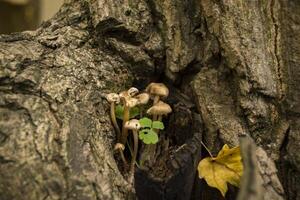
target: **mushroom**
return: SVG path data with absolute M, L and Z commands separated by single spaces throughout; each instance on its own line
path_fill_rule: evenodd
M 140 94 L 135 97 L 138 101 L 138 105 L 144 105 L 148 103 L 150 98 L 150 95 L 147 93 L 142 93 Z M 143 106 L 140 106 L 140 118 L 144 117 L 143 116 Z
M 111 120 L 115 129 L 117 133 L 117 136 L 118 140 L 119 140 L 121 136 L 121 132 L 116 120 L 115 111 L 115 104 L 119 104 L 120 102 L 120 98 L 118 94 L 114 93 L 109 93 L 106 97 L 107 101 L 111 104 L 110 108 L 110 112 Z
M 118 94 L 114 93 L 111 93 L 107 95 L 106 98 L 111 104 L 110 110 L 110 114 L 113 125 L 114 126 L 117 133 L 117 141 L 120 141 L 121 137 L 121 132 L 116 120 L 115 111 L 115 104 L 119 104 L 120 102 L 120 98 Z M 125 166 L 129 165 L 128 164 L 125 158 L 123 151 L 125 149 L 119 148 L 119 152 L 122 160 Z
M 123 120 L 121 138 L 121 143 L 124 144 L 126 143 L 126 140 L 128 135 L 128 131 L 125 127 L 125 124 L 128 120 L 129 122 L 130 114 L 130 109 L 137 105 L 138 105 L 138 100 L 130 95 L 136 95 L 136 93 L 137 89 L 130 88 L 128 91 L 124 91 L 119 94 L 119 95 L 124 107 L 123 116 Z
M 128 165 L 127 161 L 126 160 L 123 151 L 124 153 L 125 147 L 122 143 L 117 143 L 114 148 L 114 150 L 119 152 L 121 156 L 121 158 L 123 162 L 125 167 L 129 166 Z
M 137 132 L 141 127 L 139 120 L 135 119 L 130 120 L 125 123 L 125 128 L 131 130 L 132 130 L 134 142 L 134 150 L 130 166 L 129 179 L 130 183 L 134 182 L 133 181 L 134 173 L 134 169 L 137 156 L 138 148 L 138 132 Z
M 139 104 L 139 103 L 138 99 L 134 98 L 128 98 L 126 101 L 126 105 L 128 108 L 132 108 Z
M 154 97 L 153 104 L 154 105 L 161 99 L 159 98 L 164 98 L 168 96 L 169 95 L 169 91 L 167 87 L 162 83 L 151 83 L 147 86 L 146 90 L 150 95 Z
M 161 121 L 162 120 L 162 116 L 165 115 L 169 114 L 171 111 L 172 113 L 172 111 L 171 107 L 167 104 L 161 101 L 159 101 L 159 102 L 147 110 L 147 114 L 152 115 L 158 115 L 158 121 Z
M 143 104 L 143 105 L 148 103 L 148 102 L 150 98 L 149 94 L 147 93 L 142 93 L 140 94 L 135 97 L 138 101 L 139 105 Z
M 129 96 L 133 97 L 134 96 L 140 91 L 136 88 L 134 87 L 130 87 L 132 88 L 128 89 L 128 91 L 127 91 Z

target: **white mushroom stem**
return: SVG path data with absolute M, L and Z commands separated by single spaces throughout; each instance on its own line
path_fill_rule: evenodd
M 115 111 L 115 103 L 113 102 L 111 102 L 110 112 L 111 118 L 111 120 L 115 129 L 117 133 L 117 141 L 119 142 L 121 136 L 121 132 L 116 120 Z
M 160 98 L 160 96 L 159 95 L 155 95 L 153 102 L 153 105 L 157 104 L 159 102 Z
M 130 174 L 129 172 L 130 178 L 130 182 L 132 183 L 134 178 L 134 174 L 135 164 L 137 156 L 138 150 L 138 135 L 137 130 L 132 130 L 133 134 L 134 144 L 134 150 L 130 166 Z
M 158 115 L 157 121 L 162 121 L 162 115 Z

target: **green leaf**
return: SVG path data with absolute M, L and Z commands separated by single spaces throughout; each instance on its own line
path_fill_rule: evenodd
M 118 104 L 115 108 L 115 112 L 116 118 L 121 119 L 122 121 L 123 117 L 123 114 L 124 110 L 123 106 L 119 105 Z
M 115 109 L 116 118 L 123 120 L 124 106 L 118 105 L 117 105 Z M 138 107 L 134 107 L 130 109 L 130 119 L 134 118 L 139 115 L 140 111 Z
M 152 126 L 153 129 L 158 129 L 163 130 L 164 129 L 164 125 L 163 122 L 159 121 L 153 121 Z
M 140 140 L 144 140 L 144 139 L 146 135 L 150 129 L 142 129 L 144 130 L 140 130 L 139 133 L 139 138 Z
M 140 114 L 140 109 L 138 107 L 134 107 L 130 109 L 130 119 L 134 118 Z
M 159 138 L 158 137 L 157 133 L 154 131 L 152 130 L 154 129 L 144 129 L 140 131 L 139 134 L 139 138 L 146 144 L 155 144 L 157 143 Z
M 146 117 L 145 117 L 141 119 L 140 118 L 139 122 L 142 127 L 147 128 L 151 128 L 152 122 L 152 120 Z

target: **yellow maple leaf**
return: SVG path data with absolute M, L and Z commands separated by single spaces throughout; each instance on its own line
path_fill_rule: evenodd
M 240 149 L 239 147 L 235 147 L 230 149 L 226 143 L 216 157 L 207 157 L 203 159 L 199 162 L 198 168 L 199 176 L 200 178 L 204 178 L 209 186 L 216 188 L 221 192 L 224 197 L 228 189 L 227 182 L 239 188 L 240 181 L 243 171 L 243 165 L 241 160 Z

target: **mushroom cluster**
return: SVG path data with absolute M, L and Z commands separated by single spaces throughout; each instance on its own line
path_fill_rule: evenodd
M 137 158 L 138 148 L 139 130 L 143 128 L 143 127 L 138 119 L 131 119 L 130 112 L 134 107 L 138 107 L 141 113 L 140 116 L 141 118 L 144 114 L 142 112 L 143 106 L 147 105 L 150 99 L 153 99 L 153 104 L 146 112 L 147 115 L 151 115 L 153 122 L 157 121 L 161 122 L 163 116 L 168 114 L 173 111 L 170 106 L 166 103 L 161 100 L 165 99 L 169 95 L 169 91 L 167 87 L 162 83 L 150 83 L 145 90 L 146 91 L 139 94 L 139 90 L 137 88 L 133 87 L 125 91 L 120 92 L 119 94 L 115 93 L 111 93 L 106 96 L 107 101 L 110 103 L 110 115 L 112 123 L 116 131 L 117 135 L 117 142 L 115 146 L 115 151 L 119 152 L 122 160 L 124 164 L 124 167 L 128 167 L 126 159 L 124 155 L 125 145 L 128 139 L 129 129 L 132 133 L 133 143 L 133 150 L 132 157 L 130 165 L 129 178 L 130 183 L 132 183 L 133 179 L 135 163 Z M 120 128 L 115 113 L 117 104 L 121 104 L 122 108 L 122 126 L 120 130 Z M 158 133 L 159 129 L 155 129 L 156 133 Z

